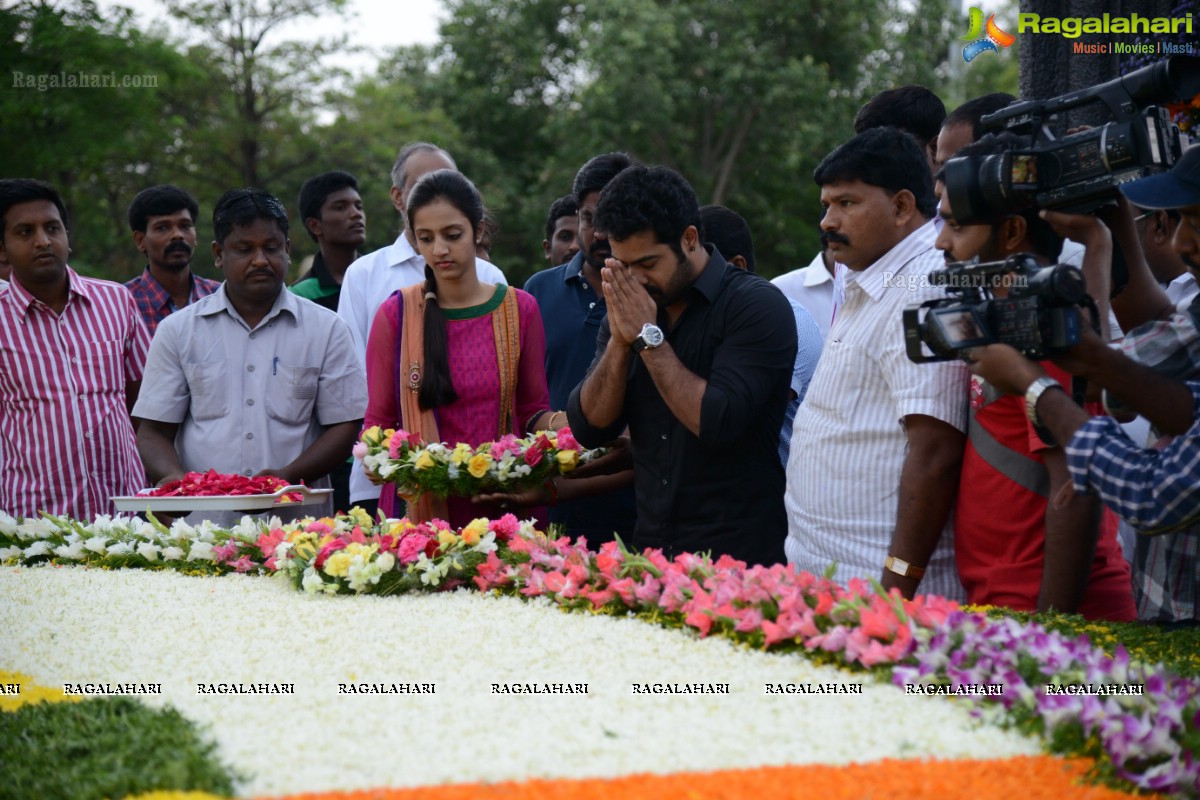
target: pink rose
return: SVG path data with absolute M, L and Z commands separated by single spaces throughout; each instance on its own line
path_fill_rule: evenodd
M 397 554 L 398 561 L 403 564 L 409 564 L 414 563 L 419 560 L 421 553 L 425 552 L 427 544 L 433 540 L 429 537 L 416 533 L 409 533 L 401 538 Z
M 520 527 L 520 523 L 516 516 L 511 513 L 507 513 L 499 519 L 489 522 L 489 530 L 495 533 L 498 541 L 503 542 L 507 542 L 517 535 Z

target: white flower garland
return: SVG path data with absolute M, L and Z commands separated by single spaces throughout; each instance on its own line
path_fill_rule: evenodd
M 141 697 L 151 705 L 173 704 L 189 718 L 210 727 L 222 759 L 249 778 L 241 791 L 252 795 L 550 777 L 580 777 L 932 756 L 993 758 L 1040 752 L 1037 741 L 973 721 L 965 704 L 913 695 L 861 676 L 797 659 L 741 649 L 721 639 L 700 640 L 633 619 L 562 613 L 548 604 L 467 592 L 389 597 L 325 597 L 298 593 L 283 580 L 242 576 L 196 578 L 171 572 L 44 567 L 0 569 L 0 664 L 50 686 L 83 682 L 161 683 L 163 695 Z M 295 694 L 200 696 L 197 683 L 295 684 Z M 437 694 L 339 695 L 338 683 L 437 684 Z M 492 683 L 588 684 L 588 694 L 493 695 Z M 632 684 L 729 684 L 729 695 L 633 694 Z M 765 695 L 767 684 L 862 684 L 861 693 Z

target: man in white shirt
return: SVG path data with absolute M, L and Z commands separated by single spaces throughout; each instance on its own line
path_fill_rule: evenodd
M 833 317 L 833 299 L 834 283 L 833 272 L 834 262 L 826 248 L 825 237 L 822 233 L 822 249 L 808 266 L 778 276 L 771 281 L 789 298 L 804 308 L 817 324 L 823 337 L 827 336 Z
M 355 349 L 365 367 L 366 344 L 375 314 L 384 301 L 397 290 L 424 280 L 425 260 L 417 251 L 404 217 L 409 192 L 418 180 L 426 174 L 439 169 L 457 169 L 452 157 L 444 150 L 431 143 L 418 141 L 405 145 L 400 151 L 391 172 L 391 199 L 400 216 L 403 230 L 393 244 L 359 258 L 349 266 L 344 276 L 337 310 L 339 316 L 349 324 Z M 350 479 L 350 501 L 374 515 L 380 489 L 370 483 L 360 466 L 355 466 Z M 476 258 L 476 267 L 481 281 L 494 284 L 507 284 L 505 277 L 496 266 L 481 258 Z
M 853 578 L 879 578 L 885 588 L 897 587 L 908 597 L 920 592 L 963 598 L 952 551 L 951 514 L 965 440 L 968 374 L 962 363 L 915 364 L 907 359 L 901 318 L 904 307 L 944 295 L 928 283 L 928 272 L 943 266 L 931 220 L 936 204 L 927 159 L 915 139 L 893 128 L 875 128 L 863 132 L 828 155 L 814 173 L 826 212 L 822 222 L 832 256 L 846 266 L 846 297 L 829 332 L 818 367 L 795 419 L 785 495 L 789 532 L 785 548 L 789 562 L 818 575 L 836 563 L 835 579 L 843 584 Z

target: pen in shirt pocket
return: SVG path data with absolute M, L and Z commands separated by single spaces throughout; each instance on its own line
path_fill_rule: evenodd
M 273 376 L 277 375 L 277 367 L 279 358 L 274 356 L 272 364 L 272 374 Z

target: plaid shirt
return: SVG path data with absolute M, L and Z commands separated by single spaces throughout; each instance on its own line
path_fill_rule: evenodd
M 129 281 L 125 285 L 134 296 L 138 310 L 144 321 L 147 329 L 152 337 L 160 323 L 175 310 L 170 295 L 150 272 L 148 266 L 141 275 Z M 204 278 L 192 273 L 192 287 L 188 303 L 193 303 L 202 298 L 212 294 L 221 286 L 220 282 Z
M 1138 536 L 1135 546 L 1133 576 L 1139 620 L 1165 622 L 1195 620 L 1200 590 L 1200 424 L 1152 452 L 1140 449 L 1126 437 L 1116 435 L 1120 429 L 1110 418 L 1094 418 L 1081 428 L 1067 449 L 1068 463 L 1077 490 L 1083 491 L 1090 484 L 1114 510 L 1142 533 L 1174 528 L 1171 533 Z M 1179 380 L 1200 380 L 1200 300 L 1168 319 L 1149 322 L 1129 332 L 1121 345 L 1126 356 Z M 1196 400 L 1196 416 L 1200 421 L 1200 383 L 1188 383 Z

